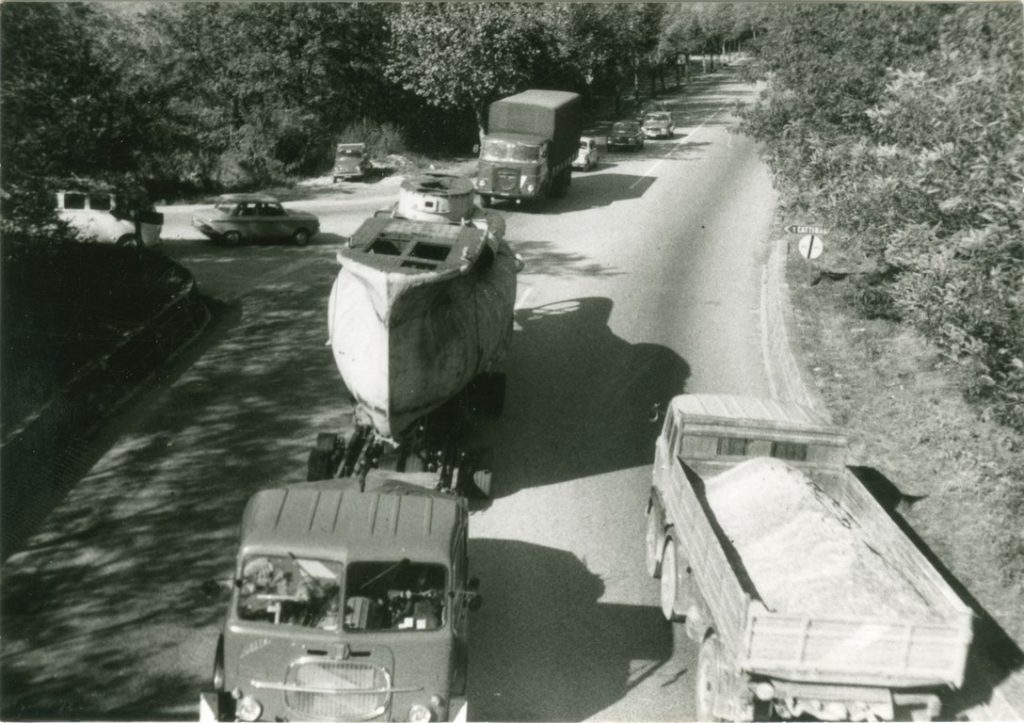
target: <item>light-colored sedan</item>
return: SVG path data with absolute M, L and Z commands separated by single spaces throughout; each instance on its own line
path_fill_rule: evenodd
M 642 126 L 646 137 L 651 138 L 672 138 L 674 134 L 675 126 L 670 112 L 650 112 L 645 115 Z
M 193 214 L 192 224 L 211 239 L 235 246 L 243 241 L 272 240 L 289 240 L 300 246 L 305 246 L 320 229 L 318 217 L 310 213 L 285 209 L 277 198 L 266 194 L 230 194 L 217 197 L 213 209 L 197 211 Z

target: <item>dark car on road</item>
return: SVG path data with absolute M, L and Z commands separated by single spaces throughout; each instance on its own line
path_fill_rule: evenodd
M 638 122 L 632 121 L 621 121 L 615 123 L 608 137 L 607 145 L 610 150 L 624 147 L 634 149 L 642 149 L 644 146 L 645 135 L 641 126 Z
M 321 230 L 317 216 L 306 212 L 285 209 L 277 198 L 264 194 L 230 194 L 218 197 L 213 208 L 194 212 L 192 219 L 193 225 L 209 238 L 231 245 L 236 245 L 244 240 L 290 240 L 300 247 L 305 245 Z

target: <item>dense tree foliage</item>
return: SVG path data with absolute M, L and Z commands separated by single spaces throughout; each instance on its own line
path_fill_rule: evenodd
M 574 89 L 586 95 L 654 92 L 680 58 L 696 52 L 708 59 L 741 45 L 755 52 L 752 77 L 767 83 L 762 101 L 744 113 L 744 130 L 759 140 L 792 207 L 834 226 L 830 255 L 875 271 L 857 283 L 854 299 L 866 312 L 906 319 L 932 335 L 949 355 L 971 368 L 969 391 L 1002 419 L 1024 430 L 1024 250 L 1021 229 L 1024 164 L 1021 8 L 1001 5 L 550 4 L 132 3 L 9 3 L 0 5 L 0 61 L 3 67 L 0 109 L 5 229 L 27 218 L 46 216 L 45 178 L 75 176 L 145 182 L 151 192 L 254 186 L 291 175 L 324 171 L 338 140 L 372 140 L 378 153 L 399 150 L 404 142 L 469 148 L 489 101 L 527 87 Z
M 371 139 L 384 154 L 406 142 L 468 149 L 489 101 L 527 87 L 575 89 L 589 97 L 599 92 L 621 95 L 674 62 L 678 49 L 662 32 L 668 5 L 509 4 L 241 3 L 125 3 L 11 3 L 2 5 L 2 160 L 8 189 L 22 177 L 82 175 L 141 179 L 159 195 L 184 191 L 265 184 L 272 179 L 324 170 L 330 162 L 335 141 Z
M 875 271 L 858 284 L 855 298 L 866 313 L 906 319 L 928 333 L 952 359 L 968 370 L 967 392 L 1000 420 L 1024 431 L 1024 199 L 1020 193 L 1024 176 L 1024 55 L 1020 6 L 790 6 L 771 16 L 757 47 L 760 77 L 769 83 L 761 103 L 746 113 L 745 129 L 765 142 L 769 160 L 797 209 L 834 227 L 831 256 Z

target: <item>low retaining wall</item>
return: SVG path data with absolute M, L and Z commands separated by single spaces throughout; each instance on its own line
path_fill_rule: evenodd
M 0 559 L 5 559 L 23 544 L 67 490 L 92 465 L 83 464 L 86 439 L 97 426 L 135 393 L 146 379 L 201 333 L 210 318 L 191 273 L 163 258 L 155 262 L 168 264 L 166 274 L 182 276 L 180 280 L 170 279 L 168 285 L 179 287 L 162 307 L 139 328 L 107 353 L 86 365 L 44 404 L 4 434 L 0 449 L 0 474 L 4 482 L 0 488 Z

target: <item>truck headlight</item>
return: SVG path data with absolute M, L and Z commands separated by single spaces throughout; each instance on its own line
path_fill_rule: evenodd
M 256 721 L 260 716 L 262 712 L 262 705 L 253 697 L 247 695 L 236 701 L 235 711 L 236 717 L 242 721 Z
M 479 178 L 477 182 L 477 186 L 482 188 L 486 186 L 486 179 L 482 178 Z
M 529 193 L 533 193 L 535 189 L 535 187 L 533 183 L 529 183 L 526 187 L 526 191 Z
M 427 723 L 430 721 L 434 720 L 432 709 L 425 705 L 417 703 L 411 706 L 408 715 L 408 721 L 415 723 Z

